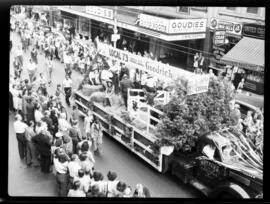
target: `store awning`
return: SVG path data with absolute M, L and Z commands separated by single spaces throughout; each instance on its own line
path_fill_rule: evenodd
M 133 24 L 138 20 L 133 18 L 135 17 L 128 17 L 122 14 L 118 14 L 117 17 L 117 26 L 123 28 L 137 32 L 156 38 L 158 38 L 165 41 L 172 41 L 187 40 L 204 39 L 206 36 L 205 32 L 195 33 L 186 33 L 174 35 L 171 35 L 165 34 L 145 28 L 140 27 Z M 62 11 L 68 12 L 76 15 L 81 16 L 92 19 L 98 21 L 113 25 L 115 24 L 115 20 L 105 18 L 87 13 L 81 9 L 79 11 L 79 8 L 75 10 L 74 11 L 74 6 L 72 9 L 67 7 L 68 6 L 59 6 L 58 9 Z
M 233 65 L 244 68 L 256 71 L 264 71 L 264 62 L 265 58 L 264 53 L 265 48 L 264 47 L 265 41 L 263 40 L 245 37 L 243 37 L 228 53 L 221 58 L 221 61 L 229 65 Z

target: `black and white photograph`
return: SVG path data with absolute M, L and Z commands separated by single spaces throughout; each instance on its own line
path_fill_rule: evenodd
M 68 0 L 66 5 L 35 5 L 33 0 L 33 5 L 11 5 L 10 10 L 9 28 L 9 99 L 7 191 L 9 197 L 71 197 L 112 199 L 161 198 L 217 199 L 263 199 L 264 155 L 264 113 L 265 21 L 266 7 L 177 6 L 107 5 L 69 5 Z

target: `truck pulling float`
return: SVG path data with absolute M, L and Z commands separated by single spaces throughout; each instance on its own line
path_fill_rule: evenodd
M 262 197 L 262 189 L 263 165 L 262 158 L 255 153 L 243 135 L 234 131 L 229 128 L 221 131 L 209 133 L 201 137 L 196 148 L 196 153 L 189 156 L 176 152 L 173 146 L 162 146 L 157 150 L 153 145 L 158 138 L 154 135 L 156 126 L 160 121 L 163 112 L 145 103 L 145 95 L 143 90 L 139 89 L 129 89 L 128 94 L 128 112 L 125 111 L 125 107 L 117 102 L 110 107 L 98 102 L 94 99 L 97 93 L 102 94 L 97 87 L 92 87 L 86 91 L 81 87 L 74 92 L 75 102 L 81 114 L 85 116 L 90 109 L 96 119 L 97 117 L 101 122 L 103 129 L 105 135 L 112 138 L 146 162 L 160 173 L 170 173 L 186 184 L 190 184 L 207 196 L 211 197 L 236 198 L 249 198 Z M 132 56 L 132 54 L 103 44 L 99 46 L 99 53 L 107 57 L 123 62 L 132 67 L 135 61 L 140 64 L 136 67 L 144 71 L 148 71 L 143 68 L 143 64 L 147 64 L 143 58 L 138 56 Z M 194 89 L 188 88 L 192 92 L 198 94 L 205 91 L 205 84 L 190 80 L 195 77 L 197 81 L 208 81 L 194 74 L 177 68 L 179 71 L 170 68 L 170 73 L 175 73 L 171 76 L 183 77 L 188 87 L 203 85 L 203 88 L 198 87 Z M 160 91 L 153 101 L 159 103 L 166 104 L 170 98 L 170 94 L 165 91 Z M 151 74 L 162 75 L 164 79 L 163 71 L 150 71 Z M 119 52 L 111 57 L 110 53 L 115 53 Z M 149 64 L 155 65 L 156 61 Z M 163 64 L 159 63 L 158 68 Z

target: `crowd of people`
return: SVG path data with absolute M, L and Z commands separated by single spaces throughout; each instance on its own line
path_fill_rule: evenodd
M 10 74 L 10 112 L 15 114 L 14 128 L 18 144 L 19 157 L 23 161 L 25 161 L 28 168 L 40 168 L 44 174 L 54 173 L 56 178 L 59 196 L 78 197 L 150 197 L 150 193 L 148 189 L 141 184 L 137 184 L 134 190 L 123 181 L 118 180 L 116 172 L 108 171 L 106 180 L 101 172 L 95 169 L 95 156 L 103 156 L 103 147 L 102 149 L 103 137 L 102 126 L 98 118 L 96 118 L 90 110 L 84 120 L 83 131 L 79 126 L 79 114 L 77 106 L 70 102 L 70 98 L 72 94 L 72 70 L 78 69 L 83 73 L 89 72 L 88 76 L 94 75 L 96 71 L 95 66 L 99 68 L 100 82 L 97 77 L 89 77 L 90 84 L 101 84 L 107 92 L 110 88 L 108 81 L 108 69 L 103 68 L 100 57 L 96 65 L 90 62 L 94 60 L 96 53 L 94 46 L 88 50 L 74 41 L 71 42 L 62 38 L 60 34 L 49 32 L 44 32 L 39 23 L 33 23 L 31 20 L 23 18 L 19 20 L 11 16 L 11 32 L 17 33 L 21 40 L 21 45 L 14 45 L 14 62 Z M 57 84 L 55 92 L 51 95 L 48 91 L 53 83 L 52 76 L 54 65 L 53 60 L 57 59 L 64 64 L 66 77 L 62 84 Z M 25 66 L 29 76 L 23 79 L 23 64 L 27 61 L 26 52 L 30 52 L 30 60 Z M 71 113 L 68 112 L 61 100 L 62 92 L 65 96 L 65 101 L 68 106 L 71 106 Z M 45 68 L 41 67 L 38 61 L 39 57 L 44 57 L 46 62 Z M 120 79 L 126 79 L 127 74 L 122 73 Z M 38 74 L 37 69 L 45 70 Z

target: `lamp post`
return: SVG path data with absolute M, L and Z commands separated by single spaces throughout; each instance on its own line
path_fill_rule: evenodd
M 115 6 L 114 13 L 114 36 L 118 33 L 117 26 L 117 20 L 116 15 L 117 17 L 117 6 Z M 116 44 L 117 40 L 116 38 L 113 39 L 114 45 L 115 49 L 116 48 Z

